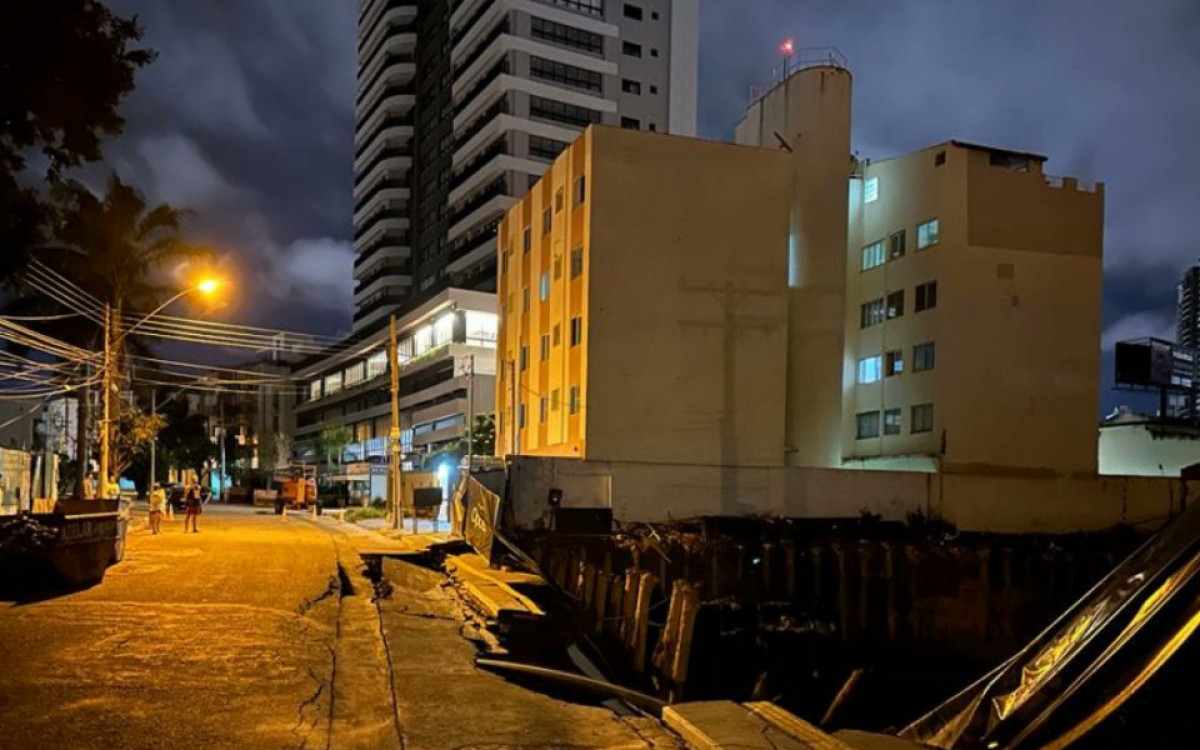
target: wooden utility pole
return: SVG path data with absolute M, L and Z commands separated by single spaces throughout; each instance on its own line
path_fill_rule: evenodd
M 394 314 L 389 317 L 389 362 L 391 405 L 391 421 L 389 443 L 389 463 L 388 486 L 389 503 L 393 511 L 393 528 L 402 529 L 402 511 L 400 456 L 400 435 L 398 348 L 396 318 Z
M 102 413 L 100 435 L 100 455 L 96 497 L 101 498 L 107 497 L 110 459 L 111 413 L 113 314 L 111 306 L 106 303 L 104 308 L 103 327 L 104 342 L 101 387 L 101 399 Z
M 473 467 L 474 444 L 473 437 L 473 431 L 475 415 L 474 390 L 475 378 L 475 359 L 474 355 L 470 355 L 469 360 L 468 387 L 467 442 L 467 472 L 469 476 Z

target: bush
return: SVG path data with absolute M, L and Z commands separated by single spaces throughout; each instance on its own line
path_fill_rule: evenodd
M 346 511 L 345 516 L 345 520 L 349 522 L 356 522 L 361 520 L 370 519 L 382 518 L 386 515 L 384 510 L 380 508 L 369 507 L 367 508 L 352 508 Z

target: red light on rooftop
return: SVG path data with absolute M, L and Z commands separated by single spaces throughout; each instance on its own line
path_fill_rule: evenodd
M 786 38 L 781 44 L 779 48 L 781 53 L 786 56 L 790 56 L 795 52 L 794 39 L 790 38 Z

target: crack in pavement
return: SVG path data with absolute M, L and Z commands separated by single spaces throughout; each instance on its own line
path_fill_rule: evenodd
M 297 709 L 297 722 L 291 733 L 300 740 L 299 750 L 306 750 L 309 737 L 315 729 L 315 722 L 301 735 L 302 728 L 305 723 L 304 711 L 318 701 L 326 688 L 326 681 L 315 674 L 312 668 L 308 666 L 307 671 L 310 678 L 317 682 L 317 688 L 311 696 L 300 703 Z
M 304 616 L 315 606 L 326 598 L 336 594 L 340 594 L 341 586 L 341 582 L 339 576 L 335 575 L 331 575 L 326 588 L 321 594 L 314 598 L 307 598 L 301 603 L 297 609 L 299 615 Z

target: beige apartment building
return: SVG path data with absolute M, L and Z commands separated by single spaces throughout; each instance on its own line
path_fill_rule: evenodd
M 566 149 L 501 224 L 498 237 L 500 334 L 496 392 L 498 421 L 497 452 L 608 461 L 765 467 L 782 466 L 788 341 L 787 256 L 791 170 L 785 156 L 775 151 L 594 125 Z
M 1103 224 L 1103 184 L 1085 188 L 1072 178 L 1051 178 L 1043 173 L 1044 156 L 950 141 L 893 159 L 861 165 L 851 184 L 845 290 L 845 356 L 842 440 L 844 458 L 851 467 L 933 470 L 957 473 L 1095 474 L 1097 467 L 1096 413 L 1099 387 Z

